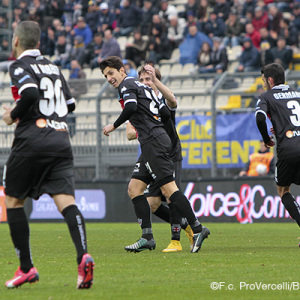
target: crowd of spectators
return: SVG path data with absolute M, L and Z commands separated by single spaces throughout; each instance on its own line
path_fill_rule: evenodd
M 81 68 L 88 66 L 93 69 L 97 67 L 102 60 L 111 55 L 116 55 L 127 61 L 132 68 L 137 68 L 144 60 L 150 60 L 154 63 L 158 63 L 163 59 L 170 59 L 173 50 L 179 48 L 181 64 L 193 63 L 201 73 L 210 72 L 221 73 L 227 69 L 228 63 L 227 49 L 240 45 L 243 49 L 236 72 L 257 70 L 264 64 L 275 61 L 281 63 L 286 70 L 293 58 L 293 52 L 299 51 L 300 35 L 300 0 L 187 0 L 183 10 L 178 11 L 173 1 L 161 0 L 47 0 L 2 0 L 2 7 L 8 7 L 11 1 L 13 9 L 11 19 L 5 9 L 0 15 L 0 28 L 7 28 L 9 20 L 12 19 L 12 29 L 22 20 L 33 20 L 39 23 L 42 31 L 40 49 L 42 53 L 51 57 L 56 64 L 63 68 L 71 68 L 71 61 L 77 61 Z M 117 39 L 122 36 L 133 37 L 132 42 L 127 43 L 126 50 L 122 52 Z M 8 47 L 8 38 L 1 38 L 0 51 L 5 51 Z M 12 59 L 9 55 L 0 55 L 0 61 L 6 61 Z

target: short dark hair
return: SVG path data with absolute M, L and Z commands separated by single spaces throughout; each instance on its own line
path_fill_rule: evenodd
M 273 78 L 274 82 L 275 85 L 284 84 L 285 82 L 285 72 L 283 67 L 277 63 L 272 63 L 262 67 L 261 72 L 261 74 L 264 74 L 265 78 L 269 78 L 269 77 Z
M 125 68 L 121 58 L 117 56 L 110 56 L 108 57 L 102 61 L 100 63 L 99 67 L 103 74 L 104 69 L 107 67 L 109 67 L 117 69 L 119 71 L 122 67 Z
M 40 41 L 40 37 L 41 31 L 37 22 L 31 21 L 24 21 L 20 23 L 19 23 L 15 30 L 14 34 L 19 38 L 20 45 L 24 50 L 31 49 L 35 49 Z
M 158 80 L 161 80 L 161 74 L 159 70 L 160 69 L 155 68 L 155 75 Z M 141 67 L 139 71 L 138 72 L 138 76 L 139 76 L 143 73 L 147 73 L 146 69 L 143 67 L 145 66 Z

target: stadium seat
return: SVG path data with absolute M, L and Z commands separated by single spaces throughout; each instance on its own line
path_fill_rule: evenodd
M 175 76 L 182 75 L 182 65 L 178 63 L 174 63 L 176 64 L 173 64 L 170 71 L 170 75 L 173 76 L 171 75 Z
M 189 64 L 185 64 L 182 68 L 181 73 L 181 75 L 185 75 L 189 76 L 190 75 L 190 71 L 194 69 L 194 67 L 195 67 L 193 63 L 187 63 Z
M 125 52 L 127 41 L 127 37 L 125 36 L 121 36 L 117 38 L 117 40 L 120 46 L 121 51 L 124 52 Z

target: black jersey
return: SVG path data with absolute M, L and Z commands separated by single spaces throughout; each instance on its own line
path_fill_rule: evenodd
M 170 113 L 170 118 L 164 119 L 165 118 L 162 119 L 166 130 L 171 140 L 172 144 L 172 150 L 170 153 L 170 157 L 172 161 L 181 161 L 182 159 L 182 152 L 180 140 L 176 129 L 176 122 L 175 118 L 176 114 L 176 108 L 172 108 L 168 107 L 168 106 L 165 99 L 161 93 L 160 91 L 157 98 L 164 103 L 168 109 Z
M 294 91 L 287 85 L 282 84 L 272 88 L 271 90 L 264 93 L 258 99 L 256 107 L 256 114 L 260 112 L 265 114 L 271 121 L 274 129 L 277 142 L 277 156 L 281 159 L 286 159 L 300 157 L 300 92 Z
M 150 141 L 154 138 L 166 132 L 162 121 L 159 112 L 159 106 L 164 104 L 159 101 L 154 91 L 149 87 L 143 84 L 131 77 L 126 77 L 119 86 L 118 89 L 121 105 L 126 106 L 127 103 L 132 102 L 137 103 L 137 110 L 131 116 L 129 120 L 138 132 L 138 139 L 141 145 L 142 145 Z
M 15 132 L 15 136 L 12 148 L 12 152 L 24 156 L 42 155 L 51 156 L 72 157 L 72 151 L 70 143 L 66 118 L 68 111 L 68 105 L 76 103 L 70 92 L 65 80 L 58 67 L 42 56 L 38 49 L 24 51 L 21 55 L 10 67 L 9 71 L 11 78 L 11 88 L 15 101 L 22 101 L 21 95 L 24 90 L 28 88 L 37 88 L 41 97 L 30 107 L 28 111 L 19 121 Z

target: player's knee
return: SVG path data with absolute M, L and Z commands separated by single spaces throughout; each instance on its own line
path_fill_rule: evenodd
M 23 207 L 24 205 L 25 200 L 21 200 L 13 197 L 7 196 L 5 198 L 5 202 L 6 208 L 16 208 Z
M 151 198 L 147 198 L 147 200 L 148 202 L 152 213 L 156 212 L 156 211 L 161 204 L 161 201 L 157 201 L 156 199 Z

